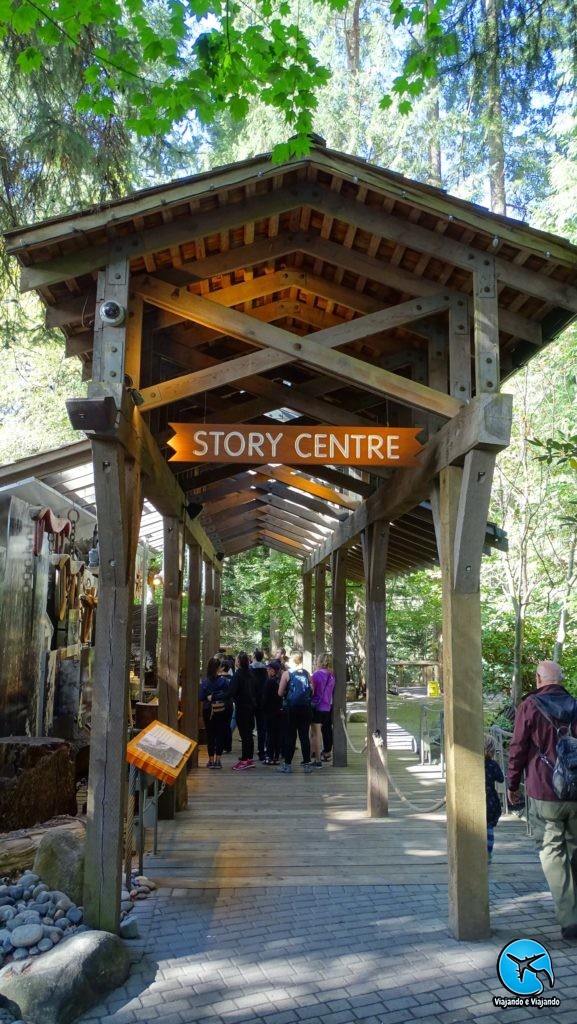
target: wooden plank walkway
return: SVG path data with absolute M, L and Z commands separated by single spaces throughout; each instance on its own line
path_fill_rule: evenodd
M 201 749 L 199 769 L 188 776 L 189 806 L 172 821 L 159 821 L 158 853 L 146 852 L 143 871 L 160 885 L 186 889 L 310 885 L 394 885 L 447 882 L 446 829 L 444 808 L 434 811 L 427 810 L 445 793 L 439 766 L 422 766 L 411 750 L 411 736 L 393 723 L 388 723 L 389 769 L 403 795 L 425 809 L 417 812 L 400 800 L 390 788 L 390 817 L 371 820 L 366 813 L 366 756 L 350 753 L 348 769 L 325 766 L 305 776 L 296 753 L 291 776 L 278 773 L 275 768 L 257 763 L 253 769 L 239 773 L 230 771 L 238 750 L 224 759 L 223 771 L 206 770 L 206 751 Z M 511 881 L 522 876 L 524 883 L 542 888 L 543 878 L 534 845 L 527 835 L 524 821 L 507 815 L 497 826 L 494 860 L 490 870 L 491 881 Z M 349 727 L 352 740 L 357 749 L 363 746 L 365 725 L 356 722 Z M 152 833 L 147 832 L 147 850 L 151 847 Z

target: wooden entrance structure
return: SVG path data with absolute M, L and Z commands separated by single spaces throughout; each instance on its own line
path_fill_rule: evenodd
M 308 157 L 276 166 L 265 156 L 138 193 L 112 203 L 7 233 L 8 250 L 20 261 L 22 290 L 35 290 L 45 303 L 47 323 L 65 333 L 67 353 L 83 361 L 89 397 L 69 403 L 71 420 L 91 438 L 97 495 L 102 567 L 90 780 L 86 910 L 89 923 L 114 930 L 118 917 L 128 663 L 127 641 L 135 539 L 144 496 L 165 516 L 166 631 L 177 629 L 184 548 L 190 551 L 189 644 L 186 659 L 189 681 L 198 679 L 200 652 L 211 653 L 218 640 L 219 574 L 223 558 L 261 543 L 302 559 L 306 618 L 304 637 L 309 656 L 324 645 L 325 577 L 331 581 L 339 707 L 343 707 L 345 682 L 344 617 L 346 577 L 367 580 L 369 729 L 386 729 L 386 576 L 441 560 L 443 580 L 450 924 L 457 938 L 483 938 L 489 931 L 483 778 L 479 576 L 495 456 L 510 440 L 511 403 L 499 384 L 558 334 L 577 315 L 577 249 L 569 243 L 317 144 Z M 424 447 L 415 469 L 364 471 L 326 465 L 314 467 L 168 464 L 169 422 L 268 423 L 289 416 L 301 424 L 419 426 Z M 178 677 L 178 644 L 161 667 L 161 716 L 175 725 Z M 373 750 L 368 758 L 368 808 L 371 815 L 387 814 L 387 783 Z M 346 747 L 337 714 L 335 763 L 346 764 Z M 205 562 L 204 635 L 200 636 L 200 567 Z M 189 706 L 184 728 L 195 729 L 194 711 Z

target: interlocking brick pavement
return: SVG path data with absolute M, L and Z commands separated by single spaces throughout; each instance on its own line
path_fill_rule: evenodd
M 298 887 L 227 890 L 161 889 L 136 907 L 142 937 L 127 943 L 132 955 L 132 971 L 127 983 L 79 1019 L 79 1024 L 191 1024 L 210 1020 L 214 1024 L 306 1024 L 314 1020 L 322 1024 L 412 1024 L 463 1024 L 470 1022 L 520 1024 L 538 1019 L 543 1024 L 560 1024 L 575 1020 L 575 946 L 561 940 L 548 891 L 527 887 L 520 881 L 491 885 L 493 935 L 480 943 L 456 942 L 447 929 L 447 887 L 438 884 Z M 561 1000 L 560 1008 L 494 1008 L 494 995 L 507 995 L 496 974 L 496 958 L 509 940 L 532 936 L 545 944 L 551 953 L 556 979 L 553 993 Z

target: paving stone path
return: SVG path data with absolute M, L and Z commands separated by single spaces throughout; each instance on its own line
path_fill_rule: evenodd
M 535 1021 L 575 1024 L 577 990 L 577 948 L 561 940 L 547 891 L 528 891 L 522 883 L 491 886 L 493 934 L 489 941 L 477 943 L 457 942 L 448 932 L 446 921 L 447 894 L 445 885 L 349 886 L 208 890 L 164 889 L 137 907 L 142 937 L 129 943 L 134 964 L 128 982 L 100 1005 L 78 1019 L 84 1024 L 127 1024 L 150 1021 L 175 1024 L 209 1021 L 219 1024 L 297 1024 L 301 1021 L 318 1021 L 322 1024 L 408 1024 L 419 1020 L 431 1024 L 455 1024 L 476 1020 L 486 1023 Z M 507 995 L 497 977 L 496 962 L 502 947 L 520 937 L 535 937 L 549 949 L 555 972 L 554 994 L 561 1000 L 559 1009 L 494 1008 L 492 996 Z

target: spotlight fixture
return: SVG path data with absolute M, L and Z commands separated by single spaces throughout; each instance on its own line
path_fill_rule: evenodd
M 224 553 L 221 551 L 217 551 L 219 552 L 215 552 L 215 557 L 220 561 L 222 561 L 224 558 Z
M 199 516 L 203 509 L 203 505 L 204 504 L 200 503 L 191 502 L 186 505 L 186 511 L 188 515 L 191 519 L 195 519 Z
M 127 391 L 130 395 L 136 407 L 143 405 L 144 403 L 144 398 L 135 386 L 132 377 L 126 373 L 124 376 L 124 384 Z

